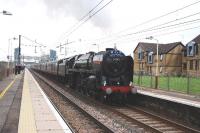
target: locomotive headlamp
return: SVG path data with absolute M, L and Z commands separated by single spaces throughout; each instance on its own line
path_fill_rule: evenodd
M 88 77 L 90 78 L 88 79 L 95 79 L 97 77 L 93 75 L 92 75 Z
M 110 88 L 106 88 L 106 94 L 111 94 L 112 93 L 112 89 Z
M 105 82 L 104 80 L 103 85 L 106 86 L 106 81 Z
M 133 82 L 130 81 L 129 86 L 133 86 Z

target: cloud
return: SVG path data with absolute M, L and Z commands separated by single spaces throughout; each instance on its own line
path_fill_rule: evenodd
M 47 6 L 48 14 L 48 15 L 52 17 L 56 17 L 61 14 L 61 15 L 73 17 L 78 21 L 94 7 L 100 2 L 100 0 L 96 1 L 98 0 L 43 0 L 46 6 Z M 109 11 L 109 7 L 110 6 L 106 7 L 95 15 L 90 21 L 94 24 L 93 25 L 104 29 L 112 27 L 111 26 L 111 15 Z M 107 1 L 106 0 L 102 2 L 98 9 L 97 8 L 94 12 L 101 8 L 104 5 L 109 1 Z

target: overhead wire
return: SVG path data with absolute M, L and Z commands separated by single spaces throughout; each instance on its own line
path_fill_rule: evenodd
M 190 30 L 200 28 L 200 25 L 192 27 L 179 30 L 171 31 L 172 32 L 167 32 L 160 34 L 162 33 L 155 34 L 151 34 L 155 37 L 164 36 L 165 35 L 169 35 L 174 33 L 179 32 Z M 146 39 L 146 35 L 142 35 L 141 37 L 130 38 L 131 40 L 127 42 L 139 41 L 138 40 Z M 124 40 L 121 40 L 117 42 L 123 41 Z
M 195 19 L 193 20 L 182 22 L 175 24 L 165 26 L 156 28 L 151 28 L 139 31 L 131 33 L 125 34 L 127 35 L 123 35 L 120 37 L 128 36 L 135 34 L 137 34 L 151 31 L 158 30 L 170 27 L 176 26 L 180 26 L 184 24 L 195 22 L 200 20 L 200 19 Z M 117 36 L 119 37 L 121 36 Z
M 199 15 L 200 13 L 200 12 L 196 12 L 198 13 L 191 14 L 180 18 L 169 21 L 155 26 L 145 29 L 138 31 L 140 32 L 144 31 L 148 29 L 149 30 L 160 26 L 168 24 L 181 20 L 194 16 Z M 130 32 L 129 34 L 131 34 Z M 128 35 L 128 34 L 127 33 L 127 35 Z
M 73 28 L 75 28 L 85 19 L 99 6 L 104 0 L 102 0 L 94 6 L 90 11 L 80 18 L 78 22 L 73 25 L 73 26 L 69 28 L 70 29 L 66 31 L 68 32 L 62 33 L 64 34 L 60 36 L 66 36 L 64 35 L 67 34 L 72 31 L 75 29 Z M 60 37 L 60 38 L 61 38 L 62 37 Z
M 67 37 L 73 33 L 75 31 L 81 26 L 89 20 L 99 12 L 111 3 L 113 0 L 111 0 L 103 6 L 91 15 L 85 20 L 74 28 L 73 30 L 68 33 L 66 37 Z
M 34 43 L 39 45 L 40 46 L 46 47 L 46 45 L 44 45 L 33 40 L 23 35 L 20 35 L 27 40 L 28 40 Z
M 151 22 L 159 19 L 167 16 L 180 11 L 187 8 L 197 4 L 200 3 L 200 0 L 198 1 L 197 1 L 182 7 L 175 10 L 167 13 L 154 18 L 148 20 L 136 25 L 132 27 L 130 27 L 124 30 L 120 31 L 120 33 L 125 31 L 126 30 L 132 29 L 143 25 Z
M 140 34 L 150 32 L 154 31 L 157 32 L 162 32 L 159 30 L 163 30 L 161 29 L 165 30 L 163 31 L 176 28 L 182 26 L 189 25 L 200 22 L 200 19 L 195 19 L 191 20 L 182 22 L 169 25 L 157 27 L 155 26 L 157 28 L 148 28 L 134 32 L 124 35 L 120 35 L 114 38 L 109 39 L 104 41 L 101 40 L 101 43 L 111 42 L 113 41 L 117 42 L 115 41 L 118 40 L 122 38 L 122 39 L 126 39 L 126 37 Z M 149 34 L 151 33 L 147 33 Z
M 149 23 L 162 18 L 177 12 L 183 10 L 187 8 L 195 5 L 200 3 L 200 1 L 197 1 L 192 3 L 177 9 L 172 11 L 159 16 L 148 20 L 134 26 L 127 28 L 116 33 L 113 33 L 113 34 L 106 37 L 96 38 L 98 39 L 93 39 L 93 41 L 96 40 L 101 40 L 109 38 L 115 36 L 113 37 L 117 36 L 116 37 L 123 32 L 128 30 L 133 29 L 138 27 Z M 194 13 L 193 15 L 195 15 Z
M 198 20 L 194 20 L 186 22 L 182 22 L 178 24 L 170 25 L 162 27 L 160 27 L 160 26 L 168 24 L 174 22 L 194 16 L 200 13 L 199 11 L 198 13 L 196 13 L 186 16 L 183 17 L 178 19 L 172 20 L 171 21 L 160 24 L 146 29 L 140 30 L 138 33 L 138 35 L 140 31 L 140 33 L 151 31 L 153 31 L 171 27 L 181 25 L 183 25 L 187 23 L 191 23 L 195 21 L 200 21 L 197 19 Z M 158 20 L 162 18 L 177 12 L 192 6 L 197 4 L 200 3 L 200 1 L 197 1 L 192 3 L 175 10 L 159 16 L 143 22 L 132 27 L 130 27 L 114 34 L 113 35 L 113 36 L 121 33 L 128 30 L 133 29 L 137 27 L 141 26 L 145 24 L 147 24 L 156 20 Z M 85 20 L 82 22 L 76 27 L 65 36 L 68 37 L 70 35 L 79 28 L 79 27 L 90 19 L 105 7 L 113 1 L 111 0 L 107 3 L 107 4 L 102 7 L 97 11 L 90 16 Z M 109 37 L 105 37 L 101 38 L 97 39 L 99 40 L 101 39 L 101 41 L 108 38 Z M 131 33 L 129 33 L 124 36 L 128 35 L 127 36 L 137 33 L 135 32 Z M 118 38 L 119 36 L 119 35 L 115 37 Z M 189 29 L 191 29 L 190 27 Z M 193 27 L 192 29 L 194 29 Z M 156 28 L 157 27 L 159 28 Z

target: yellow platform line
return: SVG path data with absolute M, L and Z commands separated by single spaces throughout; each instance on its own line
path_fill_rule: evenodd
M 16 78 L 3 90 L 0 94 L 0 99 L 3 98 L 3 97 L 8 90 L 13 84 L 14 83 Z
M 28 79 L 27 70 L 25 73 L 24 80 L 22 96 L 21 106 L 20 115 L 18 130 L 18 133 L 36 133 L 36 128 L 34 116 L 33 110 L 31 97 L 30 92 L 28 81 Z

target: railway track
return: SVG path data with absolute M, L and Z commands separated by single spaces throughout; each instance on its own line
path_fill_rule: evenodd
M 193 129 L 189 127 L 187 127 L 183 125 L 169 120 L 153 114 L 145 111 L 137 107 L 133 107 L 132 105 L 126 105 L 126 107 L 122 108 L 118 108 L 114 107 L 113 110 L 114 110 L 120 115 L 123 117 L 128 118 L 126 119 L 131 120 L 139 125 L 143 127 L 147 130 L 152 132 L 163 133 L 163 132 L 170 133 L 200 133 L 200 131 Z
M 172 133 L 197 132 L 199 133 L 199 131 L 190 128 L 168 120 L 154 115 L 144 111 L 138 108 L 128 105 L 124 107 L 109 106 L 107 105 L 102 104 L 93 100 L 90 99 L 92 98 L 85 97 L 80 100 L 70 94 L 60 87 L 59 87 L 54 83 L 35 73 L 37 76 L 52 88 L 56 90 L 63 97 L 72 103 L 79 110 L 89 117 L 106 132 L 148 132 L 159 133 L 168 132 Z
M 79 132 L 95 132 L 99 133 L 106 132 L 110 133 L 109 129 L 107 129 L 102 125 L 95 120 L 83 110 L 82 110 L 75 104 L 70 100 L 66 98 L 64 94 L 62 95 L 61 93 L 57 92 L 57 90 L 51 86 L 51 82 L 50 85 L 47 80 L 46 80 L 42 77 L 32 71 L 32 72 L 34 75 L 34 76 L 39 83 L 41 87 L 47 95 L 48 97 L 54 105 L 59 111 L 63 118 L 68 124 L 74 133 Z M 94 121 L 95 123 L 95 124 L 93 123 Z
M 110 119 L 105 116 L 104 117 L 101 113 L 94 111 L 96 110 L 91 107 L 86 105 L 82 102 L 71 95 L 65 91 L 61 88 L 57 86 L 52 82 L 46 79 L 38 74 L 34 72 L 34 76 L 35 75 L 42 81 L 56 91 L 65 98 L 65 100 L 69 101 L 72 104 L 79 110 L 86 115 L 92 120 L 99 126 L 105 131 L 103 132 L 109 132 L 107 133 L 112 132 L 110 133 L 117 132 L 125 132 L 124 129 L 114 128 L 108 125 L 113 125 L 109 123 L 113 121 L 107 121 Z

